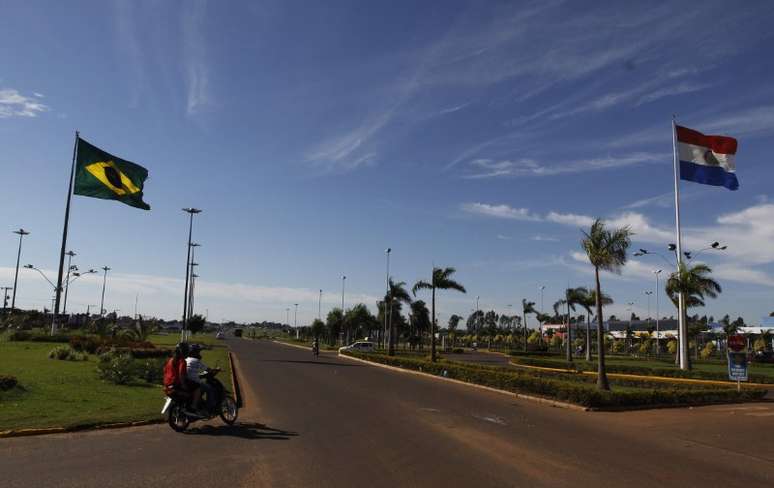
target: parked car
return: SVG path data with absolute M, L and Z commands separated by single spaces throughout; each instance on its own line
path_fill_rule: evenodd
M 347 351 L 371 353 L 375 351 L 375 347 L 373 343 L 365 341 L 357 341 L 351 345 L 340 347 L 338 351 L 341 352 Z

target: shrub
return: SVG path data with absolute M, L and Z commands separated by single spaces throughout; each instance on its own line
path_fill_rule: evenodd
M 13 376 L 7 375 L 0 375 L 0 391 L 6 391 L 11 389 L 15 387 L 18 383 L 17 378 Z
M 130 383 L 137 378 L 138 368 L 130 354 L 112 351 L 100 354 L 97 369 L 98 374 L 101 379 L 117 384 L 121 385 Z
M 464 353 L 464 349 L 462 348 L 457 347 L 457 348 L 452 349 L 452 353 L 457 354 L 462 354 Z
M 677 352 L 678 344 L 677 340 L 672 339 L 667 342 L 667 351 L 671 354 L 676 354 Z
M 615 340 L 612 345 L 612 352 L 616 353 L 620 353 L 624 352 L 626 347 L 625 342 L 626 341 L 620 340 Z
M 87 360 L 87 356 L 80 352 L 75 351 L 74 349 L 67 345 L 60 345 L 51 350 L 47 356 L 51 359 L 63 360 L 78 361 L 82 361 Z
M 166 359 L 164 358 L 154 358 L 152 359 L 146 359 L 139 363 L 137 367 L 137 375 L 142 379 L 149 383 L 163 385 L 163 370 Z

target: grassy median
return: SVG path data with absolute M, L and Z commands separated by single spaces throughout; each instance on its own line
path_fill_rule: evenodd
M 688 384 L 676 382 L 654 381 L 646 379 L 610 379 L 611 391 L 597 390 L 594 377 L 572 373 L 522 370 L 442 360 L 434 363 L 427 359 L 401 355 L 389 356 L 382 354 L 362 354 L 347 352 L 346 354 L 367 360 L 508 391 L 527 394 L 597 409 L 619 409 L 698 405 L 759 400 L 767 393 L 765 389 L 744 387 L 739 393 L 734 386 Z
M 20 342 L 0 341 L 0 375 L 12 375 L 18 380 L 18 386 L 8 391 L 0 391 L 0 431 L 30 428 L 87 426 L 96 424 L 159 419 L 163 396 L 160 386 L 137 380 L 129 385 L 118 385 L 99 379 L 97 372 L 97 356 L 89 354 L 86 361 L 73 361 L 49 359 L 48 352 L 60 344 L 41 342 Z M 203 361 L 210 366 L 220 366 L 223 370 L 220 379 L 229 386 L 231 376 L 226 346 L 221 342 L 209 337 L 196 337 L 193 341 L 212 345 L 212 349 L 203 351 Z M 150 337 L 151 342 L 161 347 L 174 346 L 177 336 L 159 336 Z

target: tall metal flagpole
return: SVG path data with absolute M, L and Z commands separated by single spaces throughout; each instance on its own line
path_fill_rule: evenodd
M 63 231 L 60 254 L 57 282 L 55 293 L 55 302 L 51 328 L 51 334 L 54 335 L 56 331 L 56 322 L 59 311 L 62 288 L 63 271 L 66 247 L 72 191 L 74 176 L 74 171 L 78 148 L 79 132 L 75 131 L 75 137 L 71 170 L 68 187 L 68 191 L 66 205 Z
M 673 114 L 672 124 L 673 159 L 674 175 L 675 205 L 676 238 L 677 256 L 677 272 L 679 273 L 682 267 L 683 260 L 680 217 L 680 207 L 679 180 L 680 176 L 678 156 L 676 142 L 676 124 L 675 117 Z M 688 350 L 687 325 L 684 318 L 685 302 L 684 296 L 681 292 L 678 296 L 678 324 L 679 356 L 679 365 L 680 369 L 688 369 Z

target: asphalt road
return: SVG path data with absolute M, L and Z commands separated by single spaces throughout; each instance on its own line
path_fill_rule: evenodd
M 584 412 L 555 408 L 491 392 L 357 363 L 325 353 L 315 360 L 307 350 L 272 343 L 231 340 L 231 346 L 237 357 L 246 399 L 239 426 L 227 427 L 216 422 L 178 435 L 164 425 L 115 430 L 0 440 L 0 487 L 71 486 L 180 486 L 191 482 L 201 486 L 339 487 L 574 486 L 665 486 L 694 487 L 771 486 L 774 481 L 774 403 L 614 413 Z

